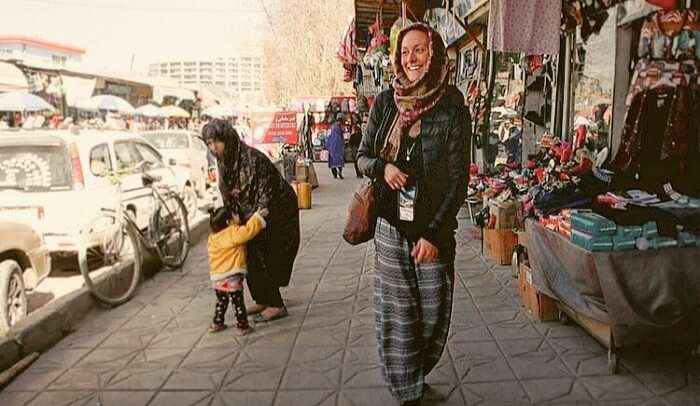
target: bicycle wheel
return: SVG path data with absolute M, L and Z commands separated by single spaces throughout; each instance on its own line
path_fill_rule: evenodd
M 138 233 L 135 227 L 125 218 L 119 217 L 114 211 L 105 210 L 96 216 L 82 229 L 80 237 L 79 262 L 79 267 L 88 288 L 94 298 L 104 305 L 117 306 L 131 299 L 141 278 L 142 264 Z
M 158 250 L 163 264 L 170 268 L 176 269 L 182 267 L 188 255 L 190 247 L 190 231 L 187 213 L 187 210 L 181 198 L 174 193 L 171 193 L 163 198 L 163 205 L 160 210 L 158 221 L 159 227 L 159 233 Z

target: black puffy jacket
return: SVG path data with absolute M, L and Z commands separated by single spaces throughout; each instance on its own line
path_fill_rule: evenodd
M 456 87 L 449 86 L 444 96 L 436 106 L 422 116 L 420 139 L 422 148 L 422 173 L 418 180 L 418 201 L 414 218 L 415 228 L 422 230 L 418 234 L 438 247 L 442 254 L 454 253 L 454 231 L 457 227 L 456 215 L 466 196 L 470 158 L 469 149 L 471 133 L 471 120 L 462 95 Z M 366 130 L 359 148 L 357 161 L 360 171 L 367 176 L 377 180 L 376 197 L 380 206 L 382 200 L 395 195 L 395 191 L 391 190 L 384 180 L 384 168 L 386 163 L 378 154 L 397 113 L 397 108 L 393 99 L 393 90 L 387 90 L 378 95 L 372 108 Z

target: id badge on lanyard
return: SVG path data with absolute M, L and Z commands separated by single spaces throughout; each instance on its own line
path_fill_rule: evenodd
M 405 186 L 400 189 L 398 193 L 398 210 L 399 220 L 410 222 L 414 221 L 415 213 L 415 205 L 417 194 L 417 188 L 415 180 L 411 186 Z M 407 163 L 410 164 L 411 154 L 416 144 L 414 143 L 409 149 L 407 153 Z

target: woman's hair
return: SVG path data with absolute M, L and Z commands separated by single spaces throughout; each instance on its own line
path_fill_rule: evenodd
M 209 139 L 221 141 L 227 144 L 234 139 L 237 141 L 239 137 L 236 130 L 227 120 L 217 119 L 213 119 L 202 128 L 202 138 L 207 142 Z

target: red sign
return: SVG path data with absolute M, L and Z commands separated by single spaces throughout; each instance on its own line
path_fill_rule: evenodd
M 284 112 L 256 113 L 251 116 L 251 125 L 254 139 L 256 143 L 271 143 L 296 144 L 298 139 L 297 133 L 296 112 Z

